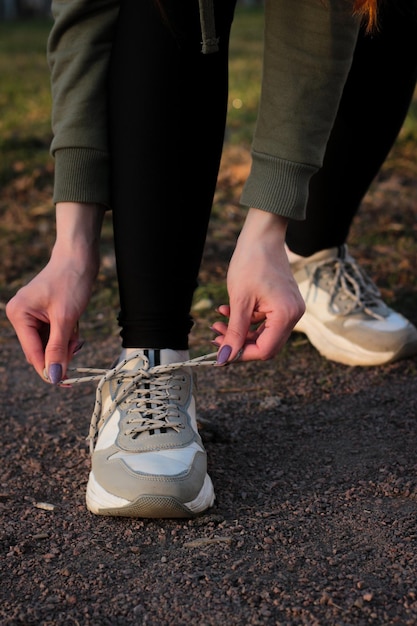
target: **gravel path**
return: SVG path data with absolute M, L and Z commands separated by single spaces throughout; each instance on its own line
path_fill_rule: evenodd
M 94 517 L 84 507 L 84 495 L 90 463 L 85 440 L 94 399 L 93 386 L 59 390 L 43 384 L 25 363 L 15 337 L 6 329 L 0 336 L 0 409 L 2 417 L 0 509 L 1 513 L 0 542 L 1 555 L 0 626 L 28 625 L 111 626 L 132 624 L 164 626 L 281 625 L 415 625 L 417 621 L 417 508 L 416 359 L 374 369 L 346 367 L 323 360 L 301 335 L 293 335 L 284 353 L 273 362 L 198 369 L 200 422 L 218 500 L 208 514 L 193 520 L 144 520 Z M 79 365 L 108 366 L 116 352 L 114 337 L 99 345 L 86 345 L 78 359 Z

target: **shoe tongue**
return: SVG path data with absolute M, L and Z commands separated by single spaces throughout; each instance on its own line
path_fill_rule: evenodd
M 348 258 L 349 257 L 348 248 L 346 244 L 344 244 L 338 247 L 338 252 L 337 256 L 341 259 L 344 260 Z
M 335 247 L 334 248 L 324 249 L 317 252 L 310 256 L 306 257 L 301 257 L 301 259 L 291 264 L 292 271 L 295 273 L 302 269 L 306 266 L 327 261 L 335 261 L 339 258 L 344 258 L 340 257 L 339 248 Z
M 329 261 L 339 259 L 337 258 L 344 259 L 346 254 L 344 247 L 336 247 L 332 248 L 326 249 L 320 251 L 316 253 L 310 257 L 308 257 L 308 262 L 317 262 L 329 260 Z
M 134 374 L 140 370 L 148 370 L 153 364 L 147 360 L 148 358 L 145 350 L 123 350 L 118 360 L 119 368 L 122 363 L 124 364 L 119 370 L 118 374 L 110 381 L 110 393 L 113 398 L 120 396 L 125 388 L 131 385 L 132 379 L 128 374 L 129 373 Z M 143 385 L 146 385 L 146 379 L 143 380 Z M 126 377 L 122 375 L 125 373 Z
M 122 368 L 122 371 L 135 371 L 143 368 L 146 362 L 144 357 L 146 357 L 145 351 L 136 350 L 129 353 L 124 354 L 123 350 L 118 360 L 119 365 L 122 361 L 126 361 Z
M 340 245 L 338 249 L 337 257 L 343 261 L 349 262 L 350 263 L 354 263 L 355 259 L 353 258 L 349 252 L 349 249 L 347 244 L 343 244 L 341 247 Z
M 120 370 L 120 375 L 124 372 L 136 372 L 142 369 L 147 370 L 158 365 L 164 365 L 186 361 L 189 357 L 188 351 L 177 351 L 166 349 L 129 349 L 123 349 L 118 361 L 119 365 L 124 361 L 126 361 Z M 114 379 L 110 386 L 114 395 L 123 386 L 129 383 L 129 379 L 124 380 L 122 375 Z
M 145 349 L 136 350 L 126 349 L 124 352 L 124 357 L 127 361 L 123 366 L 121 371 L 134 373 L 142 368 L 146 370 L 158 365 L 165 365 L 170 363 L 179 362 L 183 354 L 173 350 Z M 152 403 L 152 382 L 145 378 L 140 385 L 143 390 L 149 389 L 149 398 L 148 400 L 141 394 L 142 401 L 144 401 L 143 410 L 147 407 L 150 409 L 158 406 L 160 402 Z M 151 436 L 156 435 L 161 435 L 167 433 L 167 428 L 161 427 L 139 433 L 133 438 L 138 441 L 146 439 Z M 122 386 L 130 383 L 119 378 L 117 381 L 115 390 L 121 391 Z M 123 352 L 118 363 L 123 361 Z
M 122 368 L 122 371 L 135 371 L 145 367 L 147 370 L 149 361 L 149 368 L 161 364 L 160 354 L 161 350 L 138 349 L 130 348 L 123 348 L 117 362 L 119 365 L 124 361 L 126 361 Z

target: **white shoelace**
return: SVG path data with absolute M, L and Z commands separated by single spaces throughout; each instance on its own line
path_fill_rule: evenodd
M 149 359 L 140 352 L 131 355 L 110 369 L 76 368 L 68 371 L 77 373 L 81 375 L 66 379 L 62 384 L 70 386 L 82 383 L 98 382 L 94 407 L 87 439 L 90 444 L 90 450 L 92 454 L 98 431 L 104 422 L 122 401 L 126 403 L 128 412 L 134 412 L 140 414 L 141 418 L 131 419 L 132 428 L 130 434 L 134 435 L 147 430 L 173 428 L 177 430 L 181 427 L 175 407 L 166 403 L 168 392 L 175 387 L 175 378 L 169 374 L 183 367 L 196 367 L 216 365 L 216 352 L 180 362 L 150 367 Z M 116 379 L 121 382 L 118 393 L 109 407 L 102 416 L 102 400 L 103 386 L 112 379 Z M 135 370 L 123 370 L 126 364 L 137 357 L 143 361 L 143 366 Z M 151 398 L 150 390 L 139 386 L 147 381 L 152 382 Z M 133 404 L 135 408 L 128 408 L 129 404 Z
M 337 258 L 330 260 L 326 259 L 316 264 L 313 273 L 307 296 L 308 296 L 312 285 L 318 285 L 320 276 L 319 270 L 326 267 L 335 274 L 331 282 L 330 280 L 329 291 L 330 298 L 329 305 L 329 309 L 332 313 L 339 314 L 340 310 L 337 304 L 337 298 L 341 293 L 345 300 L 350 300 L 350 302 L 343 311 L 343 314 L 348 315 L 354 312 L 363 312 L 376 319 L 385 319 L 375 309 L 381 306 L 381 295 L 376 286 L 360 267 L 354 259 L 348 259 Z

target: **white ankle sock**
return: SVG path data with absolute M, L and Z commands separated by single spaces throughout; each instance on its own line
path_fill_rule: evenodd
M 180 362 L 188 360 L 190 358 L 189 351 L 187 350 L 160 349 L 160 364 L 167 364 L 175 362 Z M 146 350 L 151 351 L 156 350 L 151 348 L 132 348 L 123 348 L 119 357 L 118 362 L 120 362 L 138 351 L 142 351 Z

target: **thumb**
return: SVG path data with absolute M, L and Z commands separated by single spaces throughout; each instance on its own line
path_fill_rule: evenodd
M 229 319 L 226 331 L 223 337 L 222 345 L 217 356 L 217 365 L 225 365 L 232 362 L 235 359 L 239 357 L 242 349 L 248 336 L 251 322 L 251 316 L 241 312 L 239 313 L 231 306 Z M 244 310 L 249 310 L 249 308 L 245 308 Z
M 70 348 L 74 346 L 74 342 L 78 339 L 78 322 L 71 321 L 60 324 L 51 322 L 49 339 L 45 351 L 45 375 L 51 384 L 57 385 L 65 378 L 68 364 L 70 359 Z

